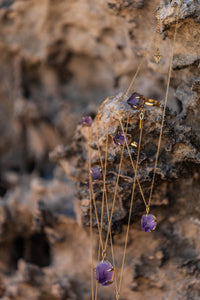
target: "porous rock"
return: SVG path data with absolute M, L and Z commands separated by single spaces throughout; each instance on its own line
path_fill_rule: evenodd
M 4 300 L 41 300 L 90 299 L 91 293 L 90 274 L 91 268 L 89 230 L 89 194 L 85 184 L 88 176 L 88 132 L 79 126 L 82 116 L 90 114 L 95 117 L 99 106 L 106 97 L 113 95 L 104 107 L 102 117 L 99 123 L 99 139 L 103 159 L 105 150 L 105 130 L 101 129 L 106 123 L 110 107 L 115 107 L 120 92 L 124 92 L 144 55 L 146 56 L 134 85 L 134 90 L 163 103 L 176 16 L 176 8 L 180 1 L 103 1 L 73 0 L 65 1 L 43 0 L 0 0 L 0 9 L 0 184 L 0 298 Z M 157 230 L 149 234 L 140 231 L 140 217 L 145 209 L 137 187 L 127 251 L 123 281 L 120 299 L 142 299 L 151 297 L 157 300 L 170 299 L 199 300 L 199 253 L 200 249 L 199 234 L 199 193 L 199 50 L 199 1 L 184 0 L 181 10 L 168 102 L 168 107 L 152 203 L 152 211 L 158 219 Z M 120 272 L 133 176 L 128 154 L 125 148 L 124 163 L 119 182 L 118 209 L 115 208 L 112 229 L 116 261 L 116 272 Z M 154 110 L 148 109 L 145 116 L 144 136 L 138 176 L 142 182 L 145 194 L 149 192 L 158 136 L 162 107 Z M 109 130 L 109 145 L 107 186 L 112 194 L 117 173 L 121 148 L 114 147 L 112 137 L 120 128 L 117 114 Z M 160 52 L 162 56 L 159 66 L 152 60 L 157 47 L 154 36 L 160 12 Z M 99 300 L 115 299 L 114 285 L 103 290 L 99 287 Z M 98 163 L 95 122 L 93 126 L 93 141 L 89 143 L 93 154 L 92 163 Z M 138 113 L 132 113 L 129 132 L 138 138 Z M 93 184 L 100 214 L 102 187 L 102 180 Z M 98 235 L 94 234 L 94 264 L 97 264 Z M 123 105 L 121 112 L 124 124 L 128 108 Z M 104 216 L 104 234 L 107 229 L 107 216 Z M 54 162 L 49 162 L 49 154 L 55 149 L 52 155 Z M 93 214 L 93 224 L 96 232 L 96 219 Z M 111 260 L 110 246 L 106 258 Z M 135 158 L 136 151 L 132 148 L 131 152 Z M 71 180 L 66 179 L 66 173 Z

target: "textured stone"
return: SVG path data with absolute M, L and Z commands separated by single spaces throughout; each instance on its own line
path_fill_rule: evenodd
M 90 219 L 89 214 L 90 202 L 88 189 L 84 183 L 88 178 L 88 128 L 79 125 L 82 116 L 90 115 L 94 118 L 103 99 L 111 95 L 104 107 L 101 120 L 93 125 L 93 139 L 89 143 L 92 150 L 92 166 L 100 164 L 97 153 L 96 130 L 97 124 L 103 162 L 105 157 L 105 145 L 108 120 L 113 108 L 116 108 L 109 131 L 109 146 L 106 187 L 109 192 L 109 211 L 117 177 L 121 147 L 113 147 L 113 137 L 121 130 L 117 112 L 119 108 L 117 102 L 124 92 L 144 55 L 146 56 L 133 87 L 135 91 L 163 103 L 176 16 L 177 1 L 135 1 L 97 1 L 79 0 L 75 1 L 1 0 L 0 7 L 0 167 L 0 299 L 5 300 L 68 300 L 91 299 L 91 268 L 89 230 Z M 141 233 L 140 218 L 145 208 L 136 185 L 134 205 L 125 263 L 126 274 L 123 278 L 120 299 L 145 299 L 151 297 L 156 300 L 169 299 L 199 300 L 199 255 L 200 251 L 199 230 L 200 223 L 199 198 L 200 193 L 199 178 L 199 126 L 200 122 L 199 103 L 199 1 L 184 0 L 182 6 L 169 93 L 168 106 L 152 202 L 153 208 L 159 224 L 156 231 L 149 234 Z M 117 274 L 120 274 L 124 247 L 126 227 L 134 175 L 130 165 L 127 149 L 125 149 L 112 225 Z M 155 110 L 148 108 L 145 115 L 144 135 L 138 173 L 145 195 L 148 200 L 156 149 L 156 143 L 160 129 L 162 107 Z M 157 26 L 154 12 L 160 12 L 160 53 L 162 58 L 158 66 L 153 60 L 157 47 L 156 42 L 150 43 Z M 132 112 L 128 132 L 138 142 L 138 112 Z M 115 298 L 114 284 L 107 288 L 99 286 L 98 299 L 106 300 Z M 100 218 L 103 185 L 102 179 L 93 183 Z M 97 263 L 98 242 L 96 217 L 93 213 L 94 239 L 94 268 Z M 129 107 L 125 105 L 121 106 L 122 123 L 126 124 Z M 108 227 L 107 214 L 103 215 L 103 238 Z M 137 150 L 130 147 L 132 158 L 136 158 Z M 106 258 L 112 262 L 109 244 Z M 53 160 L 49 162 L 49 153 L 54 150 L 50 156 Z M 65 174 L 75 182 L 70 181 Z

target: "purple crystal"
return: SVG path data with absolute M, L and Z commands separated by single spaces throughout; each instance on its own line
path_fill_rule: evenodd
M 134 93 L 128 98 L 127 102 L 131 107 L 133 109 L 139 109 L 143 107 L 144 103 L 143 96 L 135 92 L 136 93 Z
M 113 139 L 114 143 L 117 145 L 123 146 L 125 141 L 124 136 L 122 132 L 118 132 L 118 133 Z M 126 135 L 126 140 L 128 145 L 130 145 L 130 144 L 132 140 L 131 136 L 130 135 Z M 126 146 L 126 143 L 125 144 Z
M 109 261 L 101 261 L 100 263 L 99 261 L 95 270 L 95 278 L 101 285 L 106 286 L 110 285 L 112 283 L 113 279 L 113 268 Z
M 141 226 L 143 231 L 148 232 L 149 232 L 153 231 L 156 227 L 157 224 L 155 216 L 151 214 L 144 214 L 142 217 L 141 222 Z
M 90 116 L 86 116 L 82 118 L 81 123 L 83 125 L 87 126 L 91 126 L 91 125 L 93 122 L 92 118 Z
M 101 179 L 102 175 L 102 172 L 101 167 L 97 166 L 95 166 L 91 168 L 90 173 L 91 171 L 91 176 L 92 180 L 94 180 Z

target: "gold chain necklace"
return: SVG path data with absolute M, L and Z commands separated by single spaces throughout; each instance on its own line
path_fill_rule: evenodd
M 94 178 L 91 166 L 91 150 L 89 146 L 89 168 L 90 204 L 90 234 L 93 235 L 92 230 L 92 198 L 93 201 L 99 234 L 100 245 L 99 249 L 102 248 L 102 262 L 99 263 L 99 273 L 103 265 L 107 273 L 107 277 L 113 279 L 113 275 L 115 270 L 114 255 L 111 232 L 111 224 L 116 197 L 117 190 L 125 146 L 127 149 L 135 175 L 133 185 L 128 221 L 122 265 L 119 283 L 119 286 L 117 283 L 117 277 L 115 272 L 115 276 L 116 299 L 119 299 L 121 289 L 126 251 L 133 204 L 134 194 L 136 182 L 137 182 L 146 208 L 146 215 L 142 215 L 147 218 L 150 216 L 149 222 L 153 223 L 153 227 L 148 230 L 143 231 L 150 231 L 155 229 L 156 224 L 155 217 L 149 214 L 155 179 L 156 170 L 157 166 L 164 124 L 167 101 L 169 90 L 170 81 L 172 69 L 172 65 L 174 53 L 174 49 L 177 33 L 180 8 L 184 0 L 182 0 L 178 8 L 177 17 L 172 47 L 166 92 L 162 116 L 161 128 L 158 143 L 151 187 L 148 202 L 145 200 L 143 192 L 137 176 L 138 165 L 141 145 L 143 125 L 145 114 L 144 105 L 158 106 L 158 102 L 151 99 L 147 99 L 142 95 L 135 93 L 131 95 L 128 100 L 133 106 L 133 101 L 131 103 L 130 98 L 136 100 L 142 103 L 140 107 L 137 105 L 137 109 L 139 108 L 141 111 L 139 115 L 140 125 L 139 127 L 140 131 L 139 143 L 133 142 L 130 144 L 138 149 L 136 164 L 134 164 L 130 151 L 127 136 L 127 131 L 130 113 L 128 115 L 126 128 L 124 129 L 121 118 L 120 109 L 117 111 L 122 132 L 123 142 L 118 174 L 112 206 L 111 212 L 109 216 L 107 192 L 106 194 L 106 171 L 108 147 L 108 138 L 110 122 L 113 111 L 112 110 L 107 131 L 106 146 L 105 165 L 105 169 L 104 169 L 100 150 L 98 132 L 98 122 L 102 115 L 103 106 L 107 103 L 109 99 L 104 102 L 97 115 L 96 120 L 96 135 L 101 166 L 101 172 L 103 169 L 103 192 L 101 216 L 101 225 L 99 222 L 97 209 L 92 185 Z M 103 246 L 102 232 L 104 200 L 106 200 L 107 215 L 109 224 L 105 244 Z M 106 252 L 109 237 L 110 237 L 112 257 L 114 269 L 108 261 L 105 261 L 106 256 Z M 119 99 L 120 102 L 121 99 L 120 108 L 130 91 L 130 90 L 143 62 L 142 61 L 138 68 L 134 77 L 131 82 L 131 83 L 124 96 Z M 93 268 L 93 259 L 92 260 L 91 274 L 92 278 L 92 299 L 94 299 Z M 101 283 L 100 278 L 96 279 L 103 285 L 108 285 L 114 280 L 107 280 Z M 161 57 L 159 52 L 159 48 L 157 48 L 154 58 L 157 63 L 155 56 L 160 59 Z M 83 124 L 88 126 L 87 120 L 83 120 Z M 91 253 L 93 258 L 92 249 L 93 245 L 91 241 Z M 95 299 L 97 299 L 97 289 L 96 287 Z M 145 219 L 146 223 L 149 220 Z M 95 271 L 97 272 L 98 265 Z M 91 138 L 91 132 L 90 134 L 90 140 Z

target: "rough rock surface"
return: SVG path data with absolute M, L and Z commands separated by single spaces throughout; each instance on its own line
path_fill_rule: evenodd
M 115 192 L 115 187 L 119 170 L 121 154 L 123 150 L 120 146 L 116 146 L 113 141 L 113 137 L 122 130 L 119 119 L 125 128 L 129 114 L 129 122 L 127 131 L 137 142 L 139 137 L 139 117 L 140 111 L 130 109 L 126 101 L 122 105 L 121 95 L 109 99 L 101 111 L 101 112 L 102 115 L 99 121 L 97 118 L 90 128 L 80 125 L 77 130 L 73 145 L 62 151 L 59 149 L 52 153 L 52 157 L 60 159 L 64 169 L 68 171 L 68 176 L 75 179 L 81 181 L 79 191 L 79 198 L 84 202 L 84 213 L 85 211 L 85 199 L 89 199 L 89 189 L 86 183 L 88 178 L 88 142 L 92 150 L 92 166 L 101 165 L 101 161 L 99 155 L 98 144 L 100 148 L 101 158 L 104 164 L 106 153 L 106 140 L 108 132 L 108 147 L 106 188 L 111 207 Z M 157 166 L 156 175 L 156 180 L 153 199 L 151 204 L 157 206 L 170 204 L 170 195 L 168 195 L 170 186 L 176 184 L 180 178 L 191 178 L 194 174 L 194 169 L 188 166 L 196 166 L 197 170 L 200 163 L 199 140 L 198 132 L 193 131 L 192 127 L 182 123 L 182 117 L 168 109 L 166 115 L 165 123 L 160 151 L 160 158 Z M 150 191 L 159 135 L 161 130 L 162 106 L 159 108 L 154 108 L 146 109 L 145 114 L 143 130 L 142 147 L 139 163 L 138 178 L 142 187 L 145 198 L 147 202 Z M 128 214 L 134 175 L 133 167 L 130 160 L 129 153 L 125 147 L 122 166 L 117 193 L 117 200 L 112 221 L 113 233 L 116 233 L 120 226 L 126 218 Z M 135 193 L 135 200 L 133 210 L 133 216 L 138 216 L 141 210 L 144 211 L 144 205 L 138 187 Z M 94 192 L 97 203 L 102 201 L 103 185 L 103 179 L 98 181 L 94 181 Z M 129 146 L 131 155 L 135 163 L 137 155 L 137 150 Z M 83 213 L 83 223 L 87 225 L 89 214 L 89 202 L 88 205 L 88 214 Z M 105 217 L 103 227 L 105 231 L 108 224 L 108 220 Z
M 156 99 L 163 103 L 177 8 L 180 1 L 98 0 L 42 0 L 0 0 L 0 170 L 0 298 L 4 300 L 67 300 L 91 299 L 90 270 L 90 255 L 89 226 L 89 195 L 85 183 L 87 179 L 87 148 L 88 132 L 78 124 L 81 116 L 87 114 L 96 115 L 99 106 L 107 96 L 113 95 L 104 107 L 102 117 L 99 122 L 99 139 L 103 159 L 105 150 L 105 127 L 111 108 L 115 106 L 120 92 L 125 91 L 142 58 L 146 55 L 133 88 L 147 97 Z M 125 267 L 125 272 L 120 299 L 142 299 L 151 297 L 156 300 L 171 299 L 200 300 L 199 276 L 200 272 L 200 241 L 199 237 L 200 217 L 199 201 L 200 189 L 199 179 L 200 143 L 199 123 L 200 77 L 199 73 L 200 47 L 199 32 L 200 2 L 196 0 L 184 0 L 181 9 L 167 112 L 152 204 L 152 212 L 157 216 L 159 223 L 157 230 L 151 234 L 141 233 L 139 219 L 145 208 L 137 188 Z M 112 225 L 117 274 L 120 270 L 133 176 L 128 154 L 126 149 L 119 185 L 119 192 Z M 146 110 L 143 144 L 138 173 L 145 195 L 149 193 L 157 141 L 160 128 L 161 108 Z M 109 145 L 108 188 L 112 195 L 118 169 L 121 148 L 113 147 L 112 137 L 120 128 L 117 114 L 111 121 Z M 163 58 L 157 66 L 152 57 L 156 50 L 156 18 L 160 15 L 160 51 Z M 128 132 L 138 139 L 138 112 L 132 113 Z M 115 299 L 114 284 L 105 289 L 99 288 L 99 299 Z M 92 164 L 99 164 L 94 123 L 91 147 L 93 155 Z M 98 181 L 93 187 L 100 207 L 102 191 L 102 181 Z M 128 108 L 125 104 L 121 107 L 122 119 L 125 123 Z M 98 251 L 97 234 L 94 241 L 95 255 Z M 107 218 L 105 214 L 103 227 L 107 231 Z M 49 151 L 53 160 L 49 161 Z M 136 152 L 132 149 L 133 158 Z

